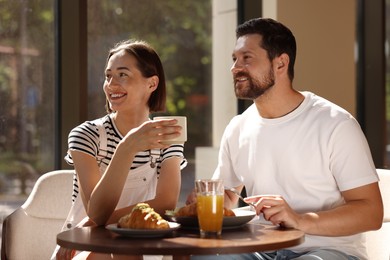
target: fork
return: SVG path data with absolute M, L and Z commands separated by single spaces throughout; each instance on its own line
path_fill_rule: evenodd
M 232 192 L 241 200 L 245 203 L 255 208 L 256 210 L 256 207 L 254 203 L 250 202 L 246 202 L 239 192 L 234 188 L 229 188 L 228 190 Z

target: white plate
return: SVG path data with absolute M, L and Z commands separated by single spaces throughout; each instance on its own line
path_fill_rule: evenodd
M 236 216 L 225 216 L 223 220 L 223 229 L 232 229 L 241 227 L 250 221 L 256 216 L 255 212 L 250 210 L 250 207 L 244 207 L 240 208 L 232 209 Z M 197 217 L 179 217 L 168 214 L 164 216 L 167 220 L 175 222 L 180 223 L 182 227 L 191 228 L 199 228 L 198 221 Z
M 180 224 L 173 222 L 168 222 L 169 224 L 169 228 L 165 229 L 135 229 L 123 228 L 119 228 L 116 223 L 114 224 L 110 224 L 106 226 L 107 229 L 121 235 L 129 237 L 140 237 L 147 238 L 162 237 L 171 233 L 176 230 L 180 227 Z
M 255 212 L 250 210 L 250 208 L 247 207 L 243 208 L 232 209 L 236 216 L 226 217 L 224 217 L 223 223 L 223 227 L 224 229 L 241 227 L 250 221 L 256 216 Z

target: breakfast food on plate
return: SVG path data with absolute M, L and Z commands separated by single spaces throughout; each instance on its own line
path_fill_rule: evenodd
M 234 214 L 233 210 L 225 208 L 224 209 L 224 214 L 223 212 L 224 216 L 235 216 L 235 212 Z
M 188 217 L 196 217 L 197 215 L 197 205 L 196 203 L 192 203 L 180 208 L 179 209 L 175 214 L 175 216 Z
M 124 216 L 119 219 L 118 223 L 118 227 L 122 228 L 141 229 L 164 229 L 169 228 L 169 223 L 164 219 L 152 208 L 146 203 L 138 203 L 133 209 L 131 213 Z
M 176 217 L 197 217 L 197 206 L 196 202 L 195 202 L 180 208 L 179 209 L 175 214 Z M 235 213 L 230 209 L 224 208 L 224 216 L 235 216 Z

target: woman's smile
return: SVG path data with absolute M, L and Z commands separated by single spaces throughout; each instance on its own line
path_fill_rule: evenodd
M 110 93 L 109 95 L 111 100 L 117 100 L 127 95 L 128 94 L 122 93 Z

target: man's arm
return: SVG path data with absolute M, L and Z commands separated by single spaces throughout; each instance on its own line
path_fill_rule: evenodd
M 270 196 L 254 196 L 247 199 L 248 202 L 256 202 L 257 208 L 257 213 L 263 213 L 265 219 L 277 224 L 281 224 L 289 228 L 295 228 L 303 231 L 308 234 L 326 236 L 344 236 L 351 235 L 371 230 L 375 230 L 381 227 L 383 219 L 383 205 L 378 183 L 374 183 L 342 192 L 346 204 L 344 204 L 329 210 L 317 212 L 311 212 L 300 214 L 294 212 L 282 197 Z
M 304 214 L 298 223 L 298 228 L 304 231 L 308 234 L 312 234 L 330 236 L 340 236 L 351 235 L 362 232 L 379 229 L 381 227 L 383 219 L 383 205 L 378 183 L 374 183 L 342 192 L 344 198 L 346 203 L 345 204 L 330 210 L 321 212 Z

